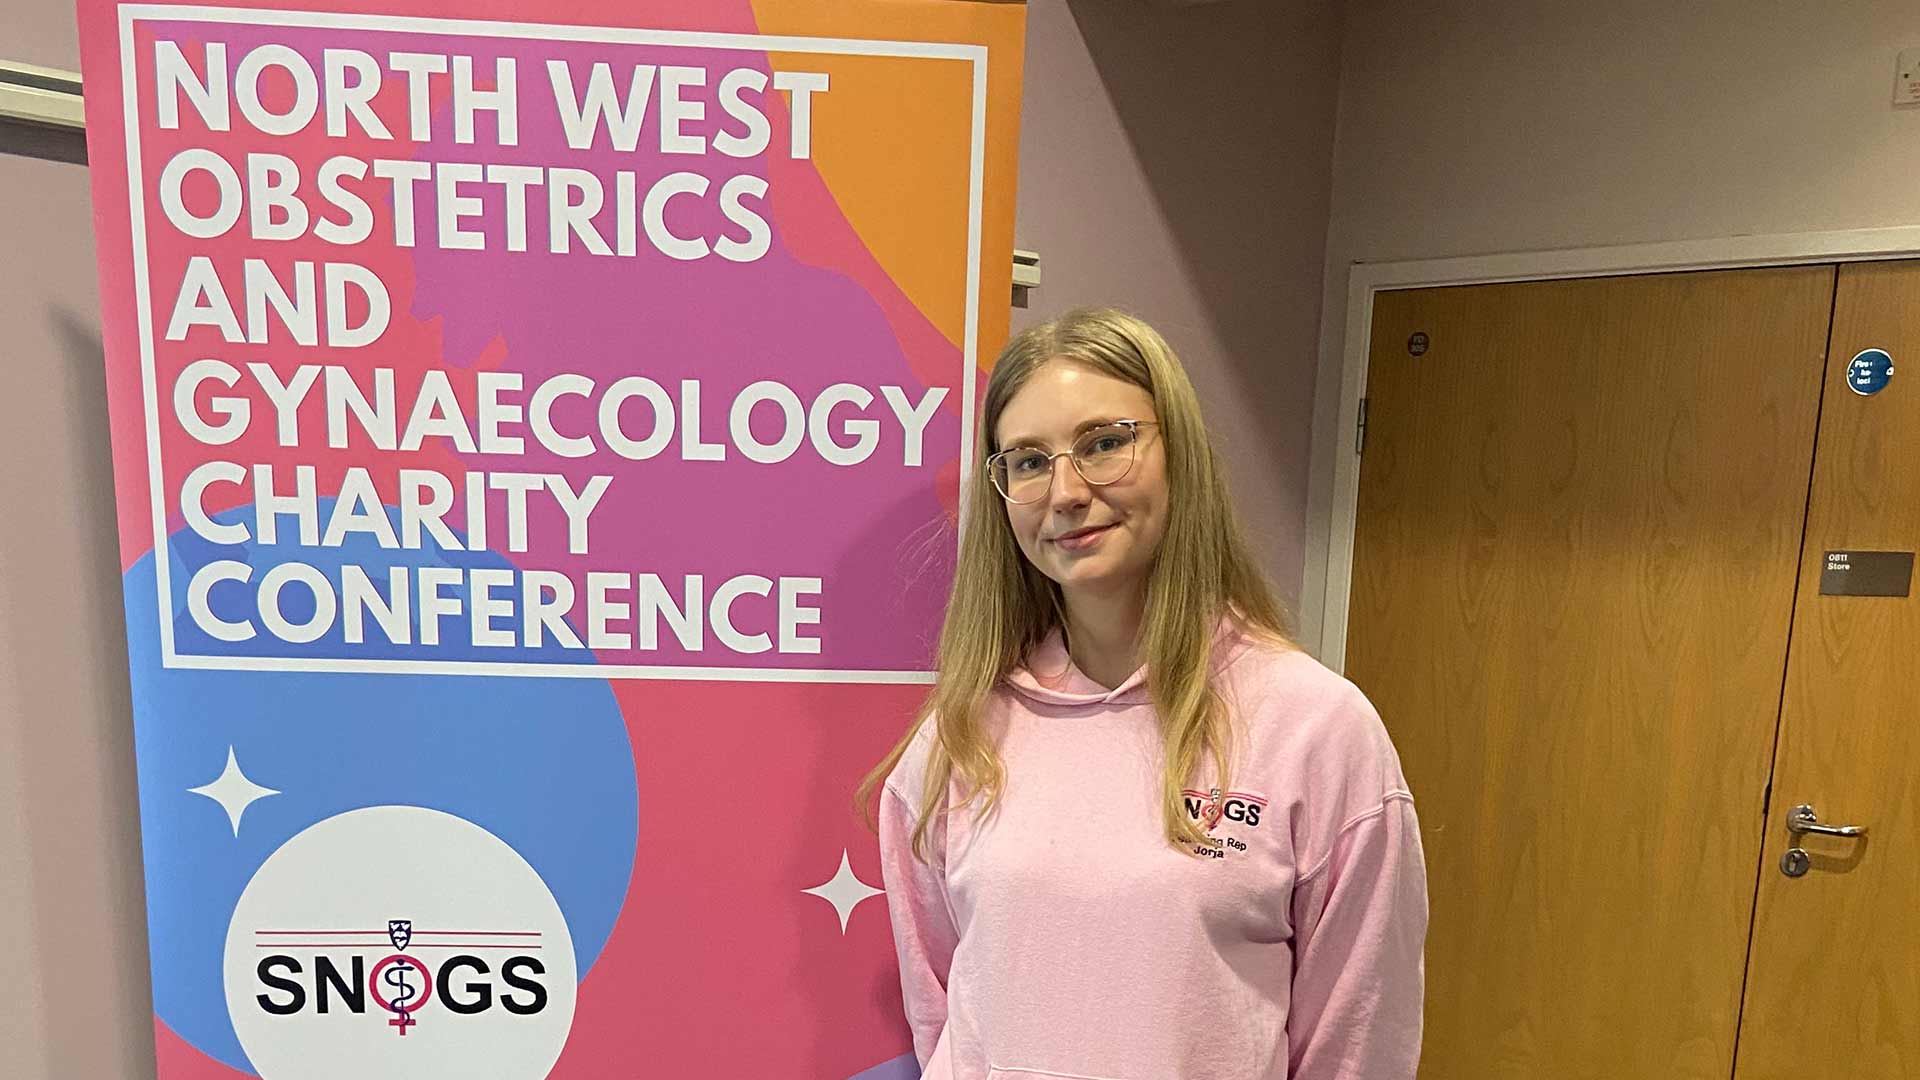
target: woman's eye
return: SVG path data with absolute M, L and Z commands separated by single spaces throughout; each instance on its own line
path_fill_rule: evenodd
M 1037 455 L 1028 455 L 1015 458 L 1011 464 L 1012 470 L 1017 473 L 1022 472 L 1033 472 L 1039 470 L 1042 459 Z
M 1091 441 L 1089 452 L 1097 454 L 1106 454 L 1115 452 L 1125 445 L 1124 438 L 1116 434 L 1104 434 Z

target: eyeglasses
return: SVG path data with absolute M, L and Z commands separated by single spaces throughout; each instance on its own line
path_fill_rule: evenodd
M 1033 446 L 1008 448 L 991 455 L 986 462 L 994 486 L 1008 502 L 1016 504 L 1032 503 L 1046 497 L 1052 483 L 1055 459 L 1066 455 L 1083 480 L 1093 486 L 1105 486 L 1117 482 L 1128 474 L 1135 461 L 1139 427 L 1156 425 L 1156 420 L 1115 420 L 1089 430 L 1077 438 L 1070 449 L 1050 454 Z

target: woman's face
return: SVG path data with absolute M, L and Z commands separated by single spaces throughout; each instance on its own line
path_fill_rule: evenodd
M 1115 592 L 1142 588 L 1166 528 L 1168 497 L 1164 449 L 1158 424 L 1140 425 L 1131 467 L 1118 481 L 1098 486 L 1087 483 L 1064 454 L 1054 460 L 1051 481 L 1043 497 L 1028 503 L 1005 503 L 1011 528 L 1025 557 L 1068 595 Z M 1143 388 L 1058 358 L 1041 366 L 1013 396 L 998 418 L 994 435 L 1001 450 L 1024 446 L 1052 453 L 1068 450 L 1086 433 L 1117 420 L 1157 421 L 1151 396 Z

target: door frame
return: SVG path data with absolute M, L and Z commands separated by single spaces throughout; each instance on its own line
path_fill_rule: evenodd
M 1343 335 L 1328 318 L 1320 342 L 1310 458 L 1306 542 L 1299 608 L 1299 637 L 1302 645 L 1333 670 L 1344 670 L 1360 473 L 1356 437 L 1370 354 L 1374 296 L 1379 292 L 1414 288 L 1807 264 L 1873 261 L 1920 257 L 1920 226 L 1732 237 L 1393 261 L 1354 261 L 1347 266 Z

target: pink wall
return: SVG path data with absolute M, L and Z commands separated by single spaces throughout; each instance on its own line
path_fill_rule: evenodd
M 0 499 L 12 509 L 0 517 L 0 814 L 13 826 L 0 833 L 0 940 L 9 941 L 13 976 L 0 982 L 0 1039 L 8 1077 L 135 1077 L 152 1074 L 150 1013 L 130 707 L 122 620 L 86 171 L 82 166 L 0 153 L 0 186 L 10 211 L 0 215 L 0 361 L 9 373 L 8 391 L 0 397 Z
M 1032 0 L 1017 243 L 1043 253 L 1047 278 L 1015 325 L 1082 303 L 1117 303 L 1155 321 L 1183 353 L 1209 408 L 1259 555 L 1286 596 L 1298 591 L 1317 306 L 1326 227 L 1340 28 L 1330 0 L 1281 4 L 1242 0 L 1184 8 L 1125 0 Z M 9 942 L 10 977 L 0 981 L 0 1071 L 19 1080 L 152 1076 L 153 1058 L 132 743 L 85 169 L 24 155 L 20 131 L 0 129 L 0 185 L 10 212 L 0 216 L 0 356 L 12 378 L 0 401 L 0 503 L 16 509 L 0 517 L 0 818 L 17 824 L 0 833 L 0 941 Z M 0 57 L 69 70 L 79 67 L 71 6 L 62 0 L 17 0 L 0 19 Z
M 1299 594 L 1322 259 L 1328 210 L 1340 25 L 1334 2 L 1235 2 L 1185 7 L 1125 0 L 1034 0 L 1029 6 L 1027 89 L 1023 118 L 1016 246 L 1041 252 L 1045 278 L 1026 311 L 1015 311 L 1015 329 L 1077 304 L 1105 303 L 1129 308 L 1155 324 L 1179 350 L 1193 375 L 1230 468 L 1233 490 L 1260 559 L 1290 604 Z

